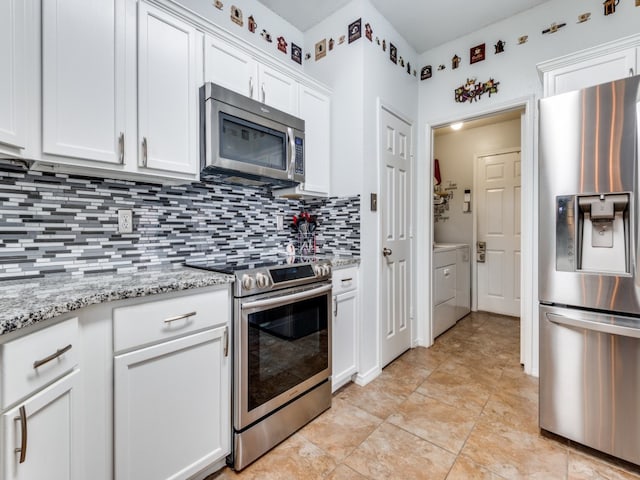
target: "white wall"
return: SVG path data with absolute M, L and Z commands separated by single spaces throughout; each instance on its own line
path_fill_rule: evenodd
M 399 112 L 415 123 L 418 116 L 417 107 L 418 83 L 416 78 L 389 60 L 389 41 L 397 45 L 399 54 L 417 68 L 417 54 L 373 7 L 368 0 L 354 0 L 305 34 L 305 43 L 310 49 L 322 38 L 337 38 L 347 32 L 348 24 L 362 17 L 362 27 L 368 22 L 373 26 L 373 43 L 364 36 L 352 44 L 337 45 L 322 59 L 305 64 L 305 72 L 328 84 L 333 90 L 332 117 L 331 195 L 361 194 L 361 297 L 362 339 L 360 351 L 360 381 L 365 382 L 376 376 L 380 369 L 378 354 L 379 330 L 380 228 L 380 212 L 371 212 L 369 208 L 369 195 L 379 190 L 379 175 L 377 147 L 377 106 L 379 101 Z M 387 41 L 386 53 L 375 41 L 376 36 Z M 414 133 L 413 151 L 415 152 L 417 134 Z
M 525 333 L 521 346 L 524 353 L 525 371 L 537 375 L 538 370 L 537 261 L 537 113 L 536 102 L 542 91 L 541 79 L 535 67 L 538 63 L 629 36 L 637 33 L 640 22 L 640 7 L 635 7 L 634 2 L 620 2 L 616 13 L 605 17 L 602 10 L 602 2 L 585 2 L 581 0 L 553 0 L 542 5 L 425 52 L 421 57 L 420 65 L 433 64 L 433 78 L 420 82 L 419 93 L 420 125 L 427 129 L 461 118 L 468 118 L 520 104 L 527 105 L 522 141 L 523 155 L 523 265 L 522 276 L 523 288 L 532 298 L 523 298 L 522 328 Z M 490 98 L 486 95 L 472 104 L 454 102 L 454 90 L 469 78 L 475 78 L 479 81 L 487 81 L 490 77 L 499 82 L 499 91 Z M 432 142 L 430 132 L 426 130 L 419 140 L 420 160 L 427 163 L 431 160 Z M 486 60 L 472 65 L 468 61 L 470 47 L 486 42 Z M 430 208 L 420 211 L 420 232 L 430 236 L 428 222 L 431 214 Z M 542 36 L 541 31 L 554 22 L 568 24 L 555 33 Z M 430 205 L 430 188 L 418 191 L 419 202 Z M 504 53 L 495 56 L 493 46 L 499 40 L 507 41 Z M 451 58 L 456 54 L 463 58 L 460 68 L 451 70 Z M 591 20 L 577 24 L 578 15 L 591 11 Z M 429 260 L 420 258 L 418 268 L 430 268 Z M 529 35 L 528 43 L 519 46 L 517 39 L 523 35 Z M 437 71 L 438 64 L 447 65 L 445 70 Z M 431 173 L 429 169 L 424 168 L 426 179 Z
M 304 39 L 304 34 L 291 24 L 256 0 L 235 0 L 231 1 L 223 0 L 224 7 L 221 11 L 214 6 L 214 0 L 172 0 L 227 31 L 230 35 L 235 36 L 271 55 L 291 68 L 301 69 L 304 67 L 291 60 L 291 46 L 293 42 L 303 49 L 303 59 L 305 50 Z M 231 20 L 231 5 L 237 6 L 243 13 L 243 26 L 239 26 Z M 278 36 L 283 36 L 288 44 L 287 55 L 277 49 L 277 40 Z M 248 19 L 251 14 L 257 24 L 256 33 L 251 33 L 248 28 Z M 272 43 L 266 42 L 260 34 L 264 28 L 272 35 Z
M 446 221 L 439 221 L 434 224 L 434 241 L 442 243 L 458 243 L 473 244 L 473 216 L 471 212 L 463 214 L 464 190 L 471 189 L 471 209 L 474 210 L 477 200 L 476 193 L 473 189 L 473 163 L 477 155 L 487 154 L 514 147 L 520 148 L 520 119 L 516 119 L 483 126 L 438 135 L 434 141 L 434 155 L 439 161 L 442 182 L 441 186 L 445 188 L 450 181 L 458 186 L 453 192 L 453 197 L 449 203 L 449 210 L 445 212 Z

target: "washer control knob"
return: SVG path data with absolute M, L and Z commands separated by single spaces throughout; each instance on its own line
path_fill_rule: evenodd
M 257 273 L 256 276 L 256 282 L 258 287 L 260 288 L 264 288 L 268 286 L 269 286 L 269 277 L 266 275 L 262 273 Z
M 254 288 L 256 283 L 254 278 L 248 274 L 244 274 L 242 277 L 241 281 L 242 283 L 242 287 L 246 290 L 250 290 Z

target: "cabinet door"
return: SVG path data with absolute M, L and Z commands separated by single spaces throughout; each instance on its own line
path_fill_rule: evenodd
M 249 55 L 241 50 L 231 46 L 225 42 L 216 38 L 209 36 L 205 36 L 205 81 L 214 83 L 243 95 L 253 98 L 257 98 L 258 92 L 258 63 Z
M 570 65 L 545 73 L 545 96 L 554 95 L 584 88 L 630 76 L 636 72 L 636 49 L 632 48 L 603 55 Z
M 25 53 L 25 11 L 24 0 L 5 0 L 0 3 L 0 65 L 3 65 L 4 72 L 0 77 L 0 142 L 14 147 L 25 148 L 25 123 L 26 97 L 25 93 L 26 77 L 25 63 L 27 59 Z
M 197 174 L 198 160 L 198 138 L 197 133 L 198 111 L 198 89 L 202 82 L 201 64 L 202 42 L 197 41 L 202 36 L 192 26 L 148 4 L 140 2 L 138 14 L 138 109 L 140 161 L 142 167 L 188 174 Z
M 299 117 L 305 120 L 305 182 L 301 187 L 304 191 L 328 195 L 330 179 L 330 101 L 329 97 L 304 85 L 299 86 Z
M 77 390 L 79 371 L 76 370 L 30 398 L 24 403 L 7 412 L 2 416 L 4 472 L 3 480 L 31 480 L 36 479 L 59 480 L 80 479 L 77 469 L 78 461 L 77 414 Z M 25 446 L 24 463 L 20 463 L 21 452 L 15 450 Z M 26 419 L 26 423 L 21 422 L 21 407 L 25 407 L 22 413 Z
M 124 138 L 124 0 L 47 0 L 42 3 L 43 153 L 114 163 L 121 163 L 124 159 L 122 153 Z
M 221 327 L 117 356 L 114 362 L 114 383 L 115 467 L 117 480 L 162 479 L 185 479 L 207 466 L 225 457 L 230 452 L 230 358 L 227 354 L 227 327 Z
M 258 99 L 264 103 L 289 114 L 298 116 L 298 83 L 292 78 L 279 71 L 263 65 L 259 65 L 259 84 Z
M 334 309 L 332 339 L 332 392 L 341 386 L 348 382 L 353 374 L 357 372 L 357 367 L 358 319 L 357 291 L 352 291 L 334 296 Z

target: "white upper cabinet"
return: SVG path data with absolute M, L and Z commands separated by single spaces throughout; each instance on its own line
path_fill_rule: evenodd
M 123 163 L 124 102 L 124 0 L 48 0 L 42 3 L 42 27 L 43 153 L 113 163 Z
M 3 73 L 0 77 L 0 143 L 14 147 L 25 148 L 25 100 L 26 76 L 25 63 L 26 59 L 25 50 L 25 9 L 24 0 L 3 0 L 0 4 L 0 63 L 3 67 Z
M 194 27 L 144 2 L 140 2 L 138 14 L 138 111 L 140 156 L 139 161 L 142 167 L 190 174 L 198 174 L 198 89 L 202 83 L 201 65 L 202 47 L 202 36 Z
M 638 74 L 638 64 L 640 52 L 640 35 L 619 41 L 606 44 L 570 55 L 539 64 L 537 69 L 543 74 L 544 96 L 550 96 L 588 87 Z
M 258 63 L 247 53 L 231 46 L 227 43 L 212 36 L 205 36 L 205 81 L 214 83 L 233 91 L 251 98 L 257 98 L 258 84 Z
M 205 81 L 214 83 L 293 115 L 298 115 L 298 83 L 295 78 L 280 71 L 263 64 L 246 52 L 212 36 L 207 36 L 205 43 Z
M 298 84 L 295 79 L 277 70 L 261 64 L 259 66 L 259 80 L 258 99 L 268 105 L 292 115 L 298 115 Z
M 300 193 L 324 195 L 329 194 L 330 174 L 330 97 L 318 90 L 300 84 L 299 91 L 299 116 L 305 120 L 305 183 L 299 187 Z

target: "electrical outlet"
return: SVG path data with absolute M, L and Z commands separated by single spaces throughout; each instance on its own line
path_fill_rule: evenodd
M 132 210 L 126 209 L 118 210 L 118 233 L 122 234 L 129 233 L 133 233 L 133 215 Z

